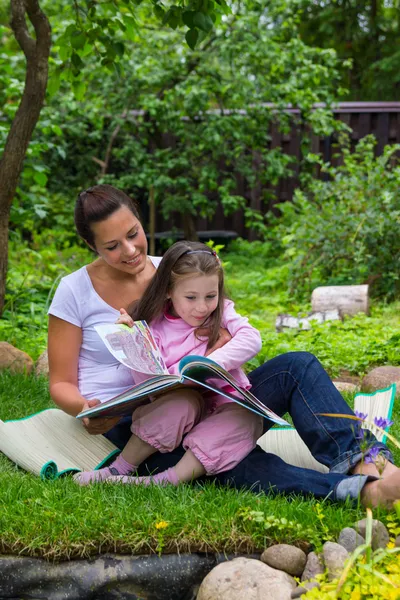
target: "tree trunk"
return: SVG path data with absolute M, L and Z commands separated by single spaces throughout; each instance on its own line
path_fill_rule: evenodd
M 51 43 L 51 30 L 49 22 L 45 14 L 41 11 L 38 0 L 11 0 L 11 10 L 12 16 L 11 27 L 18 43 L 26 57 L 26 73 L 24 89 L 20 104 L 12 123 L 6 142 L 3 155 L 0 160 L 0 317 L 4 307 L 5 292 L 8 258 L 8 228 L 10 208 L 18 183 L 26 153 L 33 131 L 39 118 L 46 91 L 48 75 L 48 61 Z M 26 14 L 34 27 L 36 39 L 30 36 L 26 21 Z

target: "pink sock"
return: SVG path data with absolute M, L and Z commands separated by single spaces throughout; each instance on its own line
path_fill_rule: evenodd
M 170 484 L 175 486 L 179 485 L 180 482 L 176 473 L 175 467 L 172 467 L 164 471 L 153 476 L 131 477 L 133 476 L 121 476 L 111 477 L 108 481 L 115 483 L 120 483 L 134 485 L 141 485 L 145 486 L 156 485 L 165 485 Z
M 137 469 L 137 466 L 130 464 L 124 459 L 122 455 L 119 455 L 109 466 L 96 470 L 78 473 L 73 477 L 76 482 L 83 486 L 91 483 L 103 481 L 114 476 L 123 476 L 128 474 Z

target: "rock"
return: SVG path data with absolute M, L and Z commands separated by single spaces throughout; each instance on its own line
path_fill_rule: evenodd
M 397 383 L 397 395 L 400 396 L 400 367 L 390 366 L 381 366 L 373 369 L 363 378 L 361 386 L 361 391 L 367 392 L 371 392 L 388 387 L 393 383 Z
M 301 576 L 304 570 L 307 560 L 306 554 L 300 549 L 294 546 L 286 544 L 277 544 L 266 549 L 261 556 L 261 561 L 274 568 L 279 569 L 293 576 Z
M 328 572 L 328 579 L 331 580 L 340 577 L 345 565 L 345 563 L 349 556 L 349 554 L 344 547 L 337 543 L 328 541 L 324 544 L 323 549 L 323 555 L 325 566 Z
M 312 589 L 315 588 L 319 589 L 321 585 L 317 582 L 308 582 L 298 587 L 294 590 L 292 590 L 291 594 L 291 598 L 293 599 L 298 598 Z
M 314 579 L 318 575 L 323 574 L 325 569 L 321 560 L 319 556 L 314 552 L 310 552 L 307 557 L 307 560 L 305 568 L 301 577 L 301 582 L 306 581 Z
M 315 312 L 309 313 L 307 317 L 296 317 L 286 314 L 279 314 L 276 319 L 275 326 L 278 333 L 283 331 L 286 329 L 290 329 L 311 330 L 313 323 L 322 323 L 326 321 L 339 320 L 341 318 L 338 310 L 331 310 L 333 311 Z
M 35 368 L 35 372 L 37 376 L 44 376 L 48 378 L 49 374 L 48 353 L 46 349 L 40 356 L 37 361 L 36 364 Z
M 365 543 L 365 540 L 355 529 L 348 527 L 342 529 L 339 536 L 338 543 L 346 549 L 350 554 L 359 546 Z
M 198 585 L 215 565 L 216 559 L 214 555 L 185 554 L 131 556 L 110 555 L 57 562 L 28 557 L 12 556 L 0 556 L 0 600 L 10 599 L 61 600 L 133 600 L 138 598 L 156 600 L 182 600 L 182 598 L 193 598 Z
M 202 582 L 198 593 L 197 600 L 253 600 L 290 600 L 292 590 L 297 586 L 292 578 L 282 571 L 273 568 L 258 560 L 244 558 L 240 557 L 228 562 L 222 563 L 212 569 Z
M 312 309 L 314 312 L 323 311 L 328 311 L 337 309 L 341 315 L 354 315 L 360 312 L 369 313 L 369 299 L 368 295 L 369 289 L 369 285 L 341 285 L 337 286 L 328 286 L 318 287 L 313 290 L 311 298 Z
M 19 350 L 7 342 L 0 342 L 0 370 L 9 369 L 13 373 L 25 373 L 30 374 L 32 371 L 34 363 L 31 357 L 26 353 Z
M 378 520 L 374 519 L 372 521 L 372 549 L 375 550 L 379 548 L 385 548 L 389 542 L 390 537 L 387 529 L 383 523 Z M 357 532 L 365 538 L 366 534 L 366 527 L 367 519 L 362 519 L 356 523 L 355 528 Z
M 355 392 L 359 390 L 359 386 L 356 385 L 352 383 L 341 381 L 333 381 L 333 383 L 336 388 L 339 392 L 348 392 L 352 393 Z

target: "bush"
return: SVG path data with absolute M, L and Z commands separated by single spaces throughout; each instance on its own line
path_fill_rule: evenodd
M 285 255 L 291 266 L 290 288 L 298 296 L 308 295 L 316 285 L 333 285 L 371 283 L 373 296 L 384 296 L 390 300 L 400 293 L 399 263 L 400 255 L 400 237 L 398 231 L 400 220 L 400 168 L 397 155 L 400 145 L 386 146 L 382 155 L 376 158 L 374 154 L 375 138 L 368 135 L 360 141 L 352 154 L 347 140 L 342 147 L 343 165 L 336 167 L 322 163 L 318 157 L 310 155 L 309 160 L 320 164 L 323 172 L 329 176 L 328 180 L 310 179 L 303 190 L 296 190 L 293 203 L 280 204 L 283 215 L 282 221 L 278 226 L 285 249 Z

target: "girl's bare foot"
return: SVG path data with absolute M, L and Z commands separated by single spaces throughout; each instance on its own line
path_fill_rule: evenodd
M 391 474 L 384 477 L 378 480 L 366 483 L 361 492 L 361 501 L 364 506 L 372 507 L 376 507 L 380 506 L 388 508 L 392 508 L 395 501 L 400 499 L 400 469 L 392 465 L 394 468 L 394 472 L 391 468 Z

